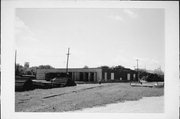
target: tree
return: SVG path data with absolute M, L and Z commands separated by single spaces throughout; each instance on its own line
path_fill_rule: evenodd
M 41 65 L 37 68 L 40 69 L 52 69 L 55 68 L 49 65 Z
M 23 66 L 19 64 L 16 64 L 15 71 L 15 75 L 23 75 L 25 71 Z
M 29 62 L 25 62 L 24 64 L 24 68 L 29 68 Z
M 30 67 L 30 70 L 33 75 L 36 75 L 36 71 L 38 67 L 36 66 L 32 66 L 34 67 Z
M 87 69 L 88 68 L 89 68 L 86 64 L 83 68 Z
M 124 69 L 126 68 L 120 65 L 118 65 L 113 68 L 118 69 Z
M 99 68 L 105 69 L 109 69 L 109 66 L 103 65 L 105 66 L 100 66 Z
M 158 68 L 154 70 L 154 73 L 158 75 L 164 75 L 164 72 L 160 69 L 162 68 Z

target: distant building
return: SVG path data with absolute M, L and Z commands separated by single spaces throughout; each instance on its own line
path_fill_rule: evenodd
M 95 82 L 100 82 L 98 81 L 105 82 L 123 82 L 137 80 L 137 72 L 133 70 L 129 69 L 122 69 L 104 68 L 69 68 L 68 71 L 71 78 L 76 81 L 80 81 Z M 62 69 L 37 69 L 36 79 L 37 78 L 39 80 L 44 80 L 48 77 L 45 76 L 49 73 L 62 73 L 66 72 L 66 69 L 64 68 L 60 68 Z

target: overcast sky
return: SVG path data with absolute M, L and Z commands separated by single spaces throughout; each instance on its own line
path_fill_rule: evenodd
M 24 64 L 24 62 L 30 62 L 30 66 L 35 66 L 48 64 L 57 68 L 65 68 L 66 64 L 66 54 L 69 47 L 70 49 L 70 54 L 69 67 L 83 67 L 86 65 L 90 67 L 96 67 L 104 65 L 112 66 L 119 65 L 125 66 L 133 69 L 136 64 L 136 59 L 139 59 L 139 68 L 154 69 L 160 67 L 164 70 L 164 9 L 117 9 L 113 8 L 105 9 L 100 8 L 92 9 L 85 8 L 83 9 L 46 9 L 25 9 L 17 9 L 16 14 L 15 31 L 16 29 L 15 41 L 17 52 L 17 63 Z

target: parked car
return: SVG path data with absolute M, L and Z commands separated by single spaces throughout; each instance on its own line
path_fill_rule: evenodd
M 56 73 L 52 72 L 54 73 L 47 73 L 45 77 L 45 78 L 47 81 L 51 81 L 51 82 L 54 88 L 55 87 L 60 87 L 71 86 L 75 86 L 76 84 L 74 80 L 72 80 L 70 76 L 66 73 Z

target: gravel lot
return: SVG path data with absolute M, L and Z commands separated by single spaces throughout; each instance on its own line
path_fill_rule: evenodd
M 15 92 L 15 111 L 18 112 L 59 112 L 68 111 L 79 110 L 85 108 L 90 108 L 96 106 L 100 106 L 113 103 L 119 102 L 123 102 L 129 100 L 138 100 L 142 98 L 143 97 L 160 96 L 164 95 L 164 88 L 159 88 L 137 87 L 132 87 L 127 83 L 106 83 L 101 85 L 97 84 L 83 84 L 72 87 L 57 88 L 51 89 L 38 89 L 30 91 L 20 92 Z

